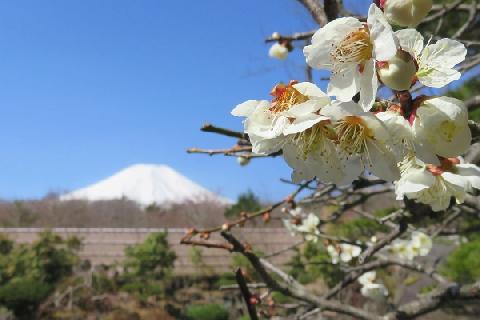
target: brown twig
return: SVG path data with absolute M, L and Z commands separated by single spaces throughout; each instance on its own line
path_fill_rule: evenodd
M 312 31 L 294 33 L 290 35 L 279 35 L 276 37 L 269 37 L 264 41 L 267 42 L 275 42 L 280 41 L 278 42 L 285 41 L 293 41 L 308 40 L 312 37 L 316 30 L 312 30 Z
M 187 153 L 202 153 L 210 155 L 222 154 L 227 155 L 233 155 L 240 152 L 251 152 L 253 147 L 249 146 L 241 146 L 235 145 L 234 147 L 227 149 L 211 149 L 191 148 L 187 149 Z
M 189 230 L 185 236 L 181 239 L 180 243 L 193 245 L 204 246 L 210 242 L 193 240 L 193 236 L 194 237 L 198 235 L 203 236 L 208 236 L 212 233 L 222 231 L 227 231 L 234 227 L 241 226 L 245 224 L 249 220 L 262 216 L 271 212 L 275 209 L 279 207 L 284 204 L 293 202 L 297 195 L 310 185 L 310 184 L 314 180 L 310 180 L 300 185 L 293 193 L 292 193 L 284 199 L 268 207 L 252 213 L 245 213 L 238 219 L 231 222 L 227 222 L 220 226 L 200 230 L 194 229 Z
M 207 123 L 205 124 L 204 124 L 200 130 L 204 132 L 208 132 L 220 134 L 225 136 L 234 137 L 239 139 L 248 140 L 248 135 L 245 133 L 228 129 L 224 128 L 217 127 L 211 124 Z
M 252 302 L 253 297 L 248 288 L 247 283 L 243 275 L 241 268 L 238 268 L 235 274 L 235 277 L 241 292 L 242 296 L 243 297 L 246 304 L 248 313 L 251 320 L 258 320 L 258 318 L 256 310 L 255 303 Z

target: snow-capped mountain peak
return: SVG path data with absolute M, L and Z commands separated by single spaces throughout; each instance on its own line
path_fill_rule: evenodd
M 228 200 L 206 189 L 195 183 L 168 166 L 164 165 L 142 164 L 137 164 L 126 168 L 111 176 L 94 184 L 61 196 L 59 200 L 69 200 L 80 199 L 93 201 L 102 200 L 112 200 L 126 198 L 136 202 L 140 205 L 145 207 L 154 204 L 161 205 L 191 201 L 193 202 L 212 201 L 224 203 L 228 203 Z

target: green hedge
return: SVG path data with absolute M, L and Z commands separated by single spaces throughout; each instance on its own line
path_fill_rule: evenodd
M 229 320 L 229 314 L 227 310 L 223 306 L 216 304 L 206 304 L 204 305 L 192 305 L 187 308 L 185 312 L 188 320 Z

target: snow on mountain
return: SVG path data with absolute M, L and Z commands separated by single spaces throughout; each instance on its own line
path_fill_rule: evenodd
M 166 165 L 141 164 L 137 164 L 126 168 L 111 176 L 94 184 L 61 196 L 59 200 L 70 200 L 79 199 L 92 201 L 103 200 L 112 200 L 126 198 L 135 202 L 144 207 L 152 204 L 161 205 L 177 203 L 182 203 L 188 201 L 196 202 L 209 201 L 213 201 L 223 203 L 230 203 L 230 200 L 224 198 L 206 189 L 195 183 Z

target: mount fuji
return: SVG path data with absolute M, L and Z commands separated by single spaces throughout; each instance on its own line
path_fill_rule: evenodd
M 94 184 L 60 196 L 60 200 L 86 200 L 90 201 L 123 199 L 125 198 L 137 202 L 140 206 L 145 207 L 153 204 L 158 205 L 164 205 L 191 202 L 197 203 L 211 201 L 223 204 L 231 203 L 231 201 L 216 194 L 206 189 L 190 180 L 173 169 L 165 165 L 141 164 L 137 164 L 126 168 L 111 176 Z

